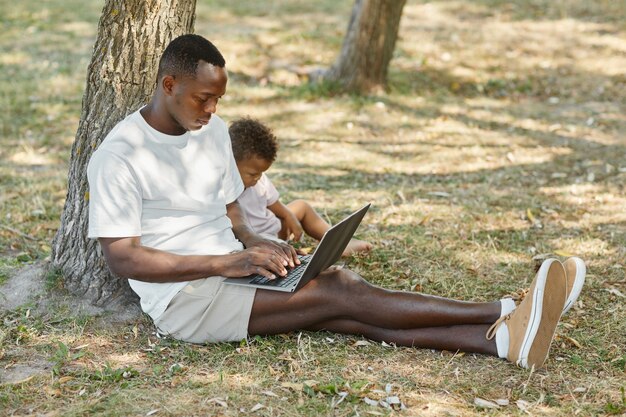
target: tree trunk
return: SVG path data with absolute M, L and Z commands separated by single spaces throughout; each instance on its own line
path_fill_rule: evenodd
M 355 92 L 377 92 L 383 90 L 386 86 L 388 67 L 392 57 L 397 38 L 402 11 L 407 0 L 356 0 L 352 12 L 347 33 L 345 37 L 340 55 L 334 65 L 322 76 L 323 80 L 339 83 L 344 90 Z
M 126 280 L 113 276 L 106 265 L 100 248 L 96 241 L 87 238 L 89 192 L 86 172 L 89 160 L 93 152 L 116 123 L 148 101 L 154 89 L 159 56 L 172 38 L 180 35 L 193 32 L 196 0 L 106 0 L 99 24 L 97 38 L 88 70 L 86 90 L 83 97 L 82 114 L 72 149 L 68 180 L 68 190 L 60 226 L 52 244 L 51 267 L 62 274 L 65 288 L 75 295 L 82 296 L 96 305 L 102 306 L 114 301 L 127 301 L 136 298 L 130 289 Z

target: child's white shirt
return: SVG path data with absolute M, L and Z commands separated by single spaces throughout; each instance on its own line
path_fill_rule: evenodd
M 243 193 L 239 196 L 238 200 L 247 217 L 250 224 L 255 232 L 264 236 L 273 238 L 277 238 L 282 226 L 280 219 L 267 207 L 278 201 L 279 197 L 278 192 L 268 177 L 263 173 L 255 186 L 246 188 Z

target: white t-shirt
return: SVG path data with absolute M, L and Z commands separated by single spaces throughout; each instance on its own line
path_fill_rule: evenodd
M 137 111 L 116 125 L 92 156 L 87 170 L 90 188 L 88 238 L 141 236 L 141 245 L 181 255 L 220 255 L 243 249 L 243 245 L 234 236 L 230 220 L 226 215 L 226 205 L 236 200 L 244 188 L 235 163 L 226 124 L 216 115 L 212 116 L 209 123 L 201 129 L 178 136 L 166 135 L 152 128 Z M 171 300 L 189 282 L 151 283 L 129 279 L 130 287 L 140 296 L 142 309 L 155 320 L 163 313 Z
M 268 177 L 263 173 L 255 186 L 246 188 L 243 193 L 239 196 L 238 201 L 243 209 L 252 228 L 257 233 L 268 237 L 277 238 L 282 226 L 280 219 L 271 211 L 267 207 L 275 203 L 279 198 L 278 192 Z

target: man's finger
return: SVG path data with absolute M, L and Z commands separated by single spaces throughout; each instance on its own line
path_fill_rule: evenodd
M 271 254 L 266 260 L 265 267 L 270 270 L 281 276 L 287 275 L 287 270 L 283 263 L 283 258 L 276 254 Z
M 285 255 L 288 257 L 289 261 L 289 265 L 292 267 L 300 264 L 300 261 L 295 250 L 292 245 L 286 244 L 281 245 Z
M 276 274 L 273 273 L 262 267 L 258 266 L 257 265 L 255 272 L 255 273 L 263 276 L 271 280 L 276 279 Z

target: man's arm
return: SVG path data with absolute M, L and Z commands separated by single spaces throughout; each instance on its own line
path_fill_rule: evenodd
M 225 255 L 178 255 L 140 245 L 140 237 L 123 237 L 121 238 L 99 238 L 108 266 L 117 275 L 127 278 L 154 283 L 187 281 L 214 276 L 237 277 L 246 276 L 252 274 L 260 274 L 270 278 L 275 278 L 276 274 L 284 274 L 285 269 L 282 263 L 282 257 L 276 255 L 276 251 L 265 247 L 254 247 L 246 250 Z
M 264 238 L 253 231 L 248 222 L 244 212 L 237 201 L 227 204 L 227 215 L 230 219 L 233 226 L 233 233 L 244 245 L 248 249 L 256 247 L 266 248 L 274 252 L 280 259 L 282 265 L 292 267 L 300 263 L 294 248 L 288 244 L 282 243 Z M 287 271 L 285 270 L 279 275 L 285 275 Z

